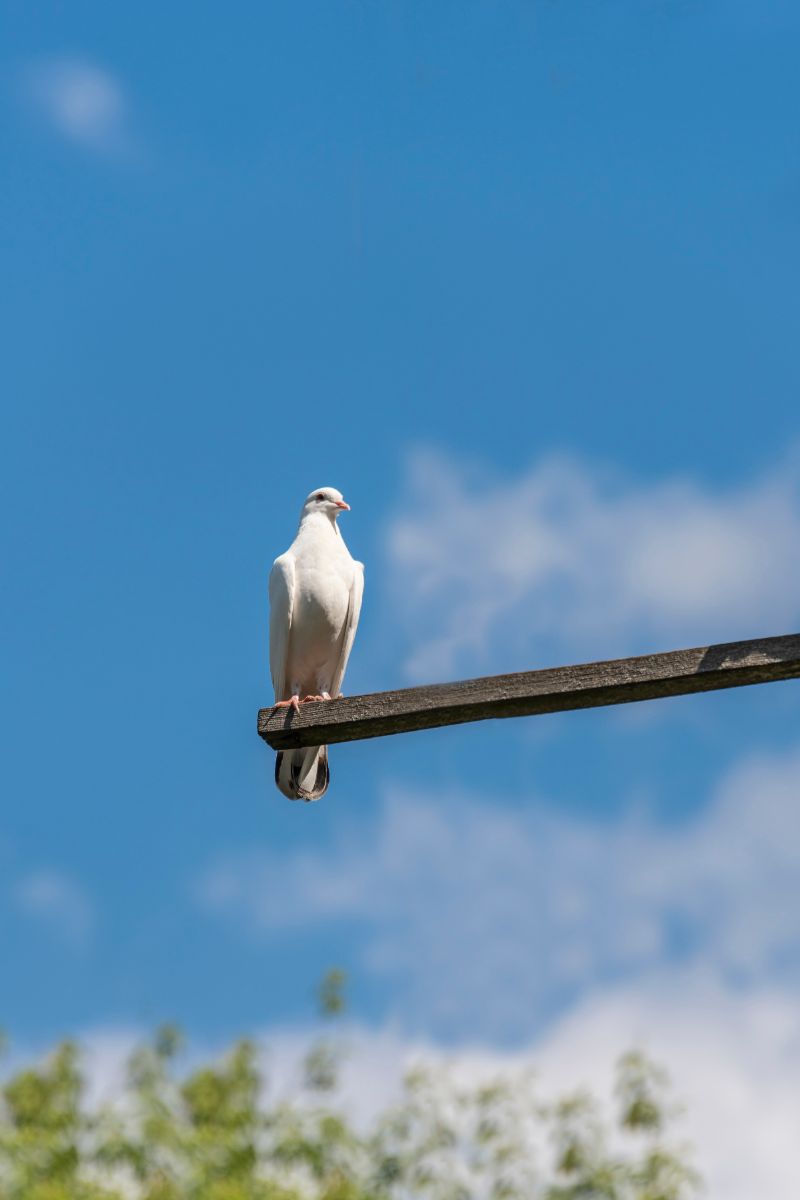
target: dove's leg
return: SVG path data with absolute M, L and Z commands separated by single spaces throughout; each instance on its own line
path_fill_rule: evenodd
M 330 698 L 329 694 L 324 693 L 320 694 L 310 694 L 304 697 L 301 703 L 316 702 L 325 700 Z
M 299 692 L 294 692 L 290 699 L 276 702 L 273 707 L 276 708 L 292 707 L 295 711 L 299 711 L 299 706 L 300 702 L 299 697 Z

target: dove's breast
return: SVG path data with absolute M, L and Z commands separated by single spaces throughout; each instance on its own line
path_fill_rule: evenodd
M 350 600 L 353 565 L 349 557 L 318 564 L 310 555 L 310 561 L 298 561 L 290 638 L 288 672 L 291 682 L 299 684 L 306 691 L 328 690 L 340 655 Z
M 306 636 L 337 639 L 343 628 L 347 614 L 349 598 L 349 586 L 338 572 L 334 575 L 329 571 L 312 570 L 302 573 L 297 585 L 293 617 L 295 629 L 304 631 Z

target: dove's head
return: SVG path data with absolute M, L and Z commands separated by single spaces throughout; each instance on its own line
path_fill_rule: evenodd
M 341 511 L 349 511 L 349 505 L 345 502 L 341 493 L 336 488 L 324 487 L 311 492 L 305 501 L 302 513 L 303 518 L 310 514 L 320 513 L 335 521 Z

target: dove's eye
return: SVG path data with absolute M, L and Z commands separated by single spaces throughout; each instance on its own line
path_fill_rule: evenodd
M 322 493 L 318 493 L 320 494 L 317 494 L 316 499 L 318 501 L 322 501 L 324 500 L 324 496 Z

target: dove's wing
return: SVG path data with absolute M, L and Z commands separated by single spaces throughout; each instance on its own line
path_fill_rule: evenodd
M 340 694 L 342 683 L 355 636 L 361 610 L 364 582 L 364 567 L 362 563 L 353 560 L 353 574 L 339 660 L 335 667 L 331 682 L 330 694 L 335 698 Z
M 291 682 L 286 677 L 286 667 L 291 629 L 295 584 L 295 568 L 294 557 L 289 551 L 275 559 L 269 578 L 270 626 L 270 669 L 276 701 L 289 698 L 288 688 Z

